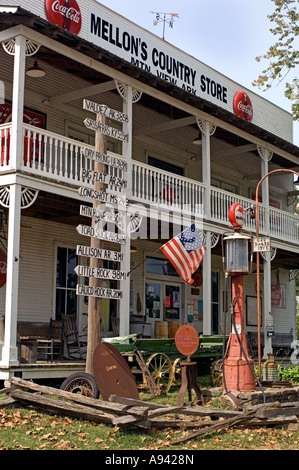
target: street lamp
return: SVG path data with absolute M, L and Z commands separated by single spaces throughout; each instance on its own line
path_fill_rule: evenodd
M 262 373 L 261 372 L 261 335 L 260 322 L 261 318 L 260 303 L 260 265 L 259 252 L 256 253 L 257 279 L 257 313 L 258 335 L 258 357 L 259 379 L 261 380 Z M 299 177 L 299 173 L 293 170 L 287 169 L 279 169 L 277 170 L 273 170 L 263 176 L 257 185 L 256 189 L 255 202 L 256 209 L 255 213 L 256 223 L 256 237 L 259 238 L 259 219 L 258 194 L 259 188 L 262 182 L 270 175 L 280 172 L 287 172 L 295 174 Z
M 256 383 L 253 370 L 254 368 L 254 362 L 249 356 L 248 352 L 245 332 L 244 311 L 244 290 L 243 279 L 244 275 L 252 273 L 252 261 L 253 257 L 252 246 L 252 233 L 242 229 L 245 219 L 245 211 L 239 203 L 234 203 L 229 210 L 229 219 L 233 227 L 233 232 L 227 232 L 222 235 L 222 247 L 223 267 L 226 279 L 230 275 L 232 278 L 232 295 L 233 305 L 232 320 L 233 324 L 229 340 L 227 357 L 224 359 L 223 368 L 224 368 L 223 375 L 224 379 L 223 386 L 227 389 L 234 391 L 254 391 L 256 387 Z M 251 247 L 248 246 L 251 241 Z

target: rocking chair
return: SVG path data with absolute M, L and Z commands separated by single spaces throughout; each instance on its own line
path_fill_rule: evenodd
M 69 360 L 70 359 L 86 359 L 87 343 L 87 335 L 79 335 L 77 327 L 76 319 L 75 315 L 62 315 L 63 329 L 64 344 L 65 344 Z

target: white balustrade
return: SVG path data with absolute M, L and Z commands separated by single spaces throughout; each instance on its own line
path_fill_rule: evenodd
M 94 169 L 94 161 L 84 157 L 81 151 L 84 147 L 93 147 L 57 134 L 26 124 L 23 126 L 24 144 L 21 169 L 40 177 L 49 178 L 58 182 L 80 185 L 91 185 L 91 181 L 84 181 L 81 177 L 81 168 Z M 132 201 L 142 203 L 162 210 L 169 210 L 201 218 L 204 214 L 204 198 L 206 189 L 205 184 L 155 168 L 137 161 L 132 161 Z M 297 215 L 270 207 L 269 212 L 269 221 L 270 233 L 266 233 L 265 224 L 266 209 L 264 205 L 259 203 L 259 234 L 270 236 L 293 243 L 299 243 L 299 219 Z M 240 202 L 245 209 L 255 202 L 254 201 L 215 187 L 211 187 L 211 213 L 209 219 L 224 226 L 230 227 L 228 216 L 229 207 L 235 202 Z M 0 125 L 0 171 L 10 170 L 10 137 L 11 123 Z M 107 167 L 110 175 L 125 179 L 125 173 L 117 168 Z M 248 211 L 245 228 L 255 233 L 255 219 L 251 219 Z M 122 191 L 121 187 L 108 186 L 109 192 L 116 193 Z

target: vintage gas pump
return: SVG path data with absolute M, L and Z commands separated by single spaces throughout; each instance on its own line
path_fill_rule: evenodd
M 244 297 L 243 276 L 252 273 L 252 261 L 253 257 L 252 248 L 252 233 L 242 229 L 242 227 L 245 222 L 245 211 L 239 203 L 234 203 L 229 210 L 229 219 L 233 227 L 233 232 L 227 232 L 222 235 L 222 249 L 223 267 L 226 278 L 231 275 L 232 283 L 232 328 L 227 349 L 227 353 L 223 363 L 224 371 L 224 388 L 231 391 L 254 391 L 256 387 L 256 383 L 253 371 L 254 365 L 253 359 L 249 358 L 245 333 L 244 310 Z

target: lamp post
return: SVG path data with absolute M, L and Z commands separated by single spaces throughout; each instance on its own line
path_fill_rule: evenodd
M 261 335 L 260 322 L 261 318 L 260 303 L 260 266 L 259 251 L 256 254 L 257 278 L 257 313 L 258 335 L 258 360 L 259 378 L 261 381 Z M 255 218 L 256 216 L 256 237 L 259 237 L 259 219 L 258 194 L 259 188 L 262 182 L 269 176 L 275 173 L 283 172 L 287 172 L 295 174 L 299 177 L 299 175 L 296 171 L 288 169 L 280 169 L 276 170 L 272 170 L 262 177 L 258 184 L 257 183 L 255 198 L 256 213 Z
M 230 208 L 229 213 L 229 218 L 234 230 L 233 232 L 227 232 L 222 235 L 222 245 L 223 267 L 225 276 L 232 276 L 233 321 L 232 330 L 230 335 L 228 353 L 223 365 L 224 369 L 224 377 L 223 386 L 232 391 L 254 391 L 256 387 L 256 383 L 253 371 L 254 365 L 253 361 L 249 356 L 247 346 L 245 333 L 244 310 L 244 290 L 243 279 L 244 275 L 252 273 L 252 233 L 241 229 L 245 221 L 245 212 L 242 206 L 238 203 L 234 203 Z M 251 242 L 250 258 L 249 255 L 249 242 Z

